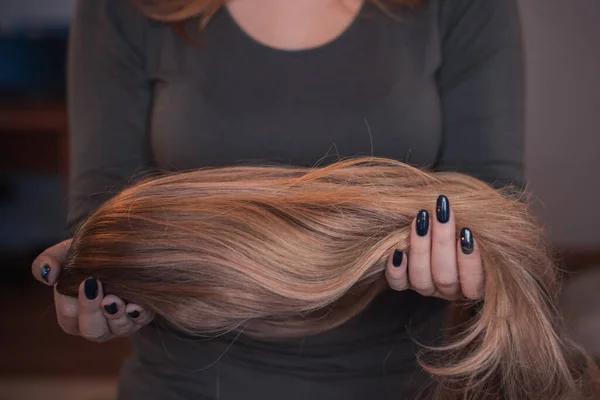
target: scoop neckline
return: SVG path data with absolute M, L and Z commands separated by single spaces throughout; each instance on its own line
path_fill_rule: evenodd
M 363 0 L 361 5 L 353 19 L 348 26 L 337 35 L 330 40 L 318 46 L 296 49 L 288 49 L 273 47 L 260 41 L 251 35 L 237 23 L 237 22 L 226 5 L 222 6 L 222 10 L 230 24 L 234 27 L 238 35 L 242 37 L 243 40 L 255 47 L 268 52 L 287 55 L 300 55 L 320 52 L 325 51 L 343 41 L 356 30 L 360 19 L 363 15 L 366 9 L 368 1 Z

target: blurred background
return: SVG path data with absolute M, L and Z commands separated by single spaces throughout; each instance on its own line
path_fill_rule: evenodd
M 49 399 L 107 400 L 114 397 L 115 378 L 123 358 L 130 351 L 127 342 L 116 340 L 100 346 L 62 333 L 55 320 L 51 290 L 34 281 L 30 273 L 30 263 L 41 250 L 65 238 L 66 177 L 68 165 L 67 126 L 65 104 L 65 60 L 68 31 L 74 0 L 0 0 L 0 185 L 0 301 L 0 400 Z M 583 345 L 600 358 L 600 101 L 600 4 L 597 0 L 523 0 L 521 5 L 527 56 L 527 130 L 526 173 L 531 188 L 539 200 L 535 210 L 545 227 L 548 237 L 562 254 L 568 279 L 563 294 L 563 311 L 573 332 Z

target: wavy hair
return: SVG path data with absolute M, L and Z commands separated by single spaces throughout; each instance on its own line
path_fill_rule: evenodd
M 319 168 L 269 166 L 225 167 L 167 174 L 132 185 L 104 204 L 77 229 L 58 287 L 59 292 L 74 296 L 81 281 L 93 275 L 102 282 L 106 291 L 155 312 L 157 320 L 190 334 L 204 335 L 243 329 L 245 334 L 273 340 L 315 334 L 339 326 L 361 312 L 387 285 L 384 273 L 387 257 L 396 247 L 409 252 L 410 224 L 419 210 L 433 204 L 439 194 L 445 194 L 452 204 L 457 224 L 470 227 L 478 241 L 486 274 L 485 297 L 480 301 L 456 301 L 451 309 L 450 327 L 454 332 L 441 347 L 431 349 L 437 357 L 430 362 L 421 361 L 422 366 L 436 380 L 429 394 L 431 399 L 570 400 L 598 398 L 598 370 L 583 350 L 568 338 L 556 306 L 560 287 L 559 272 L 525 201 L 460 173 L 433 173 L 386 159 L 358 158 Z

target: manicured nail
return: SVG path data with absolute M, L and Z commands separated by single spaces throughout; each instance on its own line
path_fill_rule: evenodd
M 118 308 L 117 304 L 113 302 L 114 303 L 109 304 L 104 306 L 104 308 L 108 314 L 113 315 L 117 314 L 118 310 Z
M 138 318 L 140 316 L 140 312 L 137 310 L 133 310 L 135 311 L 132 311 L 128 313 L 129 317 L 133 318 L 134 319 Z
M 468 255 L 473 253 L 474 249 L 474 244 L 472 232 L 467 228 L 462 228 L 461 231 L 460 235 L 460 239 L 461 249 L 463 253 Z
M 88 278 L 85 282 L 84 287 L 84 291 L 85 297 L 89 300 L 95 300 L 98 295 L 98 283 L 96 279 L 94 278 Z
M 403 261 L 403 251 L 399 250 L 395 250 L 393 256 L 392 262 L 393 266 L 397 268 L 401 266 Z
M 50 267 L 48 264 L 44 264 L 41 269 L 41 276 L 44 281 L 48 283 L 49 283 L 49 279 Z
M 450 218 L 450 207 L 449 202 L 447 197 L 443 195 L 438 197 L 436 207 L 436 214 L 437 218 L 440 223 L 447 223 Z
M 416 231 L 418 235 L 422 237 L 427 235 L 429 227 L 429 216 L 427 211 L 426 210 L 422 210 L 417 214 L 416 225 Z

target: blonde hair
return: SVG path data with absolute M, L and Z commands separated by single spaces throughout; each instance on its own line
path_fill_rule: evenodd
M 556 307 L 559 290 L 558 271 L 526 204 L 473 178 L 457 173 L 432 173 L 386 159 L 366 158 L 343 161 L 321 168 L 265 167 L 228 167 L 176 173 L 153 178 L 126 189 L 97 210 L 76 232 L 57 290 L 74 296 L 81 281 L 92 275 L 102 282 L 106 291 L 155 312 L 158 320 L 191 334 L 209 334 L 242 329 L 246 334 L 272 339 L 314 334 L 339 326 L 363 310 L 373 298 L 387 287 L 384 271 L 388 255 L 397 248 L 409 251 L 410 224 L 419 210 L 434 203 L 439 193 L 449 197 L 458 226 L 468 226 L 477 239 L 486 272 L 485 299 L 479 302 L 455 302 L 450 326 L 456 331 L 445 345 L 436 349 L 437 362 L 421 364 L 437 380 L 431 399 L 537 399 L 552 400 L 597 398 L 597 370 L 585 353 L 566 336 Z M 475 308 L 476 317 L 465 317 Z

